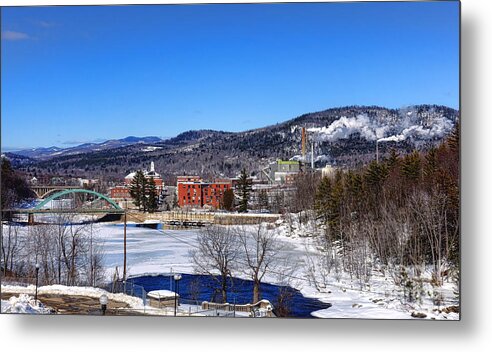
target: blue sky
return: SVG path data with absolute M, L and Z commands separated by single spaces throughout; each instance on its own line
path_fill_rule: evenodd
M 53 145 L 67 147 L 80 143 L 125 137 L 129 135 L 170 137 L 187 130 L 206 128 L 231 131 L 240 131 L 281 122 L 305 113 L 346 105 L 379 105 L 393 108 L 422 103 L 439 104 L 459 108 L 459 3 L 449 2 L 396 3 L 255 4 L 251 5 L 109 6 L 35 7 L 2 8 L 2 65 L 1 78 L 2 150 Z

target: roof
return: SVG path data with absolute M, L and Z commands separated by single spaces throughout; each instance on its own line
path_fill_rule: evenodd
M 157 299 L 162 298 L 174 298 L 175 296 L 175 295 L 179 297 L 180 296 L 173 291 L 167 290 L 155 290 L 147 293 L 147 296 L 153 298 Z
M 299 161 L 290 160 L 286 161 L 281 160 L 277 160 L 277 164 L 282 165 L 298 165 L 299 163 Z
M 136 174 L 136 172 L 132 172 L 126 176 L 125 175 L 125 179 L 130 178 L 132 178 L 133 179 Z

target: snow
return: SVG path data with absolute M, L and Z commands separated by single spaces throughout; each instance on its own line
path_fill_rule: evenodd
M 147 296 L 153 298 L 157 299 L 164 298 L 173 298 L 176 296 L 180 297 L 174 291 L 166 290 L 155 290 L 147 293 Z
M 301 226 L 295 221 L 289 224 L 284 220 L 278 220 L 273 224 L 268 224 L 276 231 L 283 246 L 281 266 L 264 275 L 263 282 L 283 285 L 287 284 L 299 290 L 304 296 L 318 299 L 324 302 L 333 304 L 330 308 L 313 312 L 313 316 L 323 318 L 403 319 L 411 319 L 411 313 L 424 313 L 427 319 L 459 320 L 459 313 L 445 313 L 444 307 L 460 304 L 453 291 L 453 283 L 445 281 L 443 286 L 438 288 L 425 284 L 425 290 L 439 293 L 444 298 L 441 306 L 434 305 L 430 296 L 426 296 L 422 301 L 409 303 L 404 300 L 401 288 L 395 285 L 390 277 L 374 271 L 368 281 L 363 283 L 345 273 L 336 274 L 332 272 L 317 287 L 310 276 L 306 263 L 307 257 L 311 254 L 320 254 L 312 237 L 317 229 L 311 224 Z M 197 244 L 198 230 L 160 230 L 128 226 L 127 231 L 127 277 L 147 275 L 158 275 L 164 273 L 177 273 L 194 274 L 194 269 L 190 252 Z M 123 224 L 94 224 L 94 237 L 103 246 L 104 264 L 107 281 L 112 279 L 116 266 L 121 276 L 123 260 Z M 55 285 L 39 288 L 39 293 L 59 293 L 100 297 L 104 290 L 87 287 L 70 287 Z M 118 300 L 128 303 L 132 308 L 143 309 L 142 299 L 119 294 L 107 294 L 110 299 Z M 17 288 L 15 292 L 33 294 L 34 286 L 24 288 Z M 244 273 L 235 273 L 238 278 L 249 279 Z M 9 286 L 2 286 L 2 291 L 6 291 Z M 423 276 L 430 277 L 430 271 Z
M 142 147 L 141 151 L 146 152 L 151 152 L 153 151 L 162 149 L 162 147 L 150 146 L 148 146 L 143 148 Z
M 1 301 L 1 313 L 11 313 L 34 314 L 51 314 L 51 309 L 45 306 L 41 303 L 37 304 L 33 297 L 26 294 L 21 294 L 17 297 L 12 295 L 8 301 L 4 300 Z
M 196 231 L 174 230 L 168 230 L 162 231 L 145 228 L 135 227 L 127 227 L 127 271 L 128 277 L 144 275 L 155 273 L 162 273 L 175 272 L 191 274 L 194 272 L 191 257 L 189 251 L 193 248 L 192 245 L 196 245 Z M 97 225 L 96 233 L 97 238 L 103 244 L 104 260 L 104 265 L 106 269 L 106 275 L 110 280 L 117 266 L 119 273 L 122 273 L 123 255 L 123 225 Z
M 346 273 L 336 274 L 332 272 L 317 290 L 310 279 L 308 283 L 301 280 L 290 282 L 299 288 L 303 296 L 316 298 L 322 301 L 332 303 L 332 307 L 311 313 L 313 316 L 325 318 L 351 318 L 374 319 L 410 319 L 412 313 L 424 313 L 427 319 L 459 320 L 459 313 L 443 313 L 444 306 L 459 305 L 459 302 L 454 293 L 455 285 L 451 282 L 445 281 L 441 288 L 433 287 L 430 283 L 431 271 L 429 268 L 423 275 L 423 287 L 428 295 L 422 299 L 422 302 L 406 302 L 401 288 L 395 285 L 389 275 L 384 276 L 381 272 L 373 271 L 368 281 L 362 284 L 357 280 Z M 275 222 L 282 237 L 288 239 L 289 243 L 295 245 L 297 254 L 304 253 L 304 258 L 310 253 L 318 253 L 313 236 L 317 230 L 311 224 L 300 226 L 296 219 L 297 215 L 291 214 L 294 219 L 289 224 L 282 220 Z M 434 305 L 429 293 L 441 294 L 443 302 L 441 306 Z M 296 277 L 309 277 L 305 266 Z
M 129 307 L 135 309 L 144 309 L 142 299 L 120 293 L 110 293 L 100 288 L 88 287 L 80 287 L 60 285 L 50 285 L 48 286 L 42 286 L 38 287 L 38 295 L 59 295 L 82 296 L 100 299 L 101 295 L 106 294 L 109 300 L 117 301 L 128 304 Z M 9 285 L 3 285 L 2 283 L 1 290 L 5 293 L 16 293 L 34 295 L 35 289 L 35 285 L 30 285 L 26 287 Z

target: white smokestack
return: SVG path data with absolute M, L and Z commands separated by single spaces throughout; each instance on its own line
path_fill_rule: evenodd
M 379 140 L 377 140 L 376 143 L 376 162 L 379 163 L 379 155 L 378 146 Z

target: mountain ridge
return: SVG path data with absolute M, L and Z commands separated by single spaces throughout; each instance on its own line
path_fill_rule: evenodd
M 16 151 L 9 151 L 9 153 L 40 160 L 48 159 L 57 156 L 70 155 L 84 153 L 94 151 L 98 149 L 109 149 L 121 147 L 137 143 L 156 143 L 164 140 L 155 136 L 148 136 L 142 137 L 129 136 L 119 139 L 109 139 L 103 142 L 97 143 L 84 143 L 71 147 L 63 148 L 54 146 L 48 147 L 41 147 L 28 149 L 24 149 Z
M 211 130 L 195 130 L 183 132 L 172 138 L 151 143 L 132 144 L 108 149 L 73 155 L 63 155 L 22 165 L 24 171 L 78 174 L 94 177 L 100 175 L 117 178 L 135 169 L 148 167 L 149 162 L 154 160 L 156 169 L 166 177 L 171 179 L 179 174 L 198 174 L 206 177 L 235 176 L 243 167 L 256 173 L 270 162 L 279 159 L 299 158 L 301 146 L 301 126 L 313 131 L 309 138 L 317 139 L 314 145 L 316 167 L 326 163 L 352 167 L 363 164 L 374 158 L 376 139 L 393 135 L 402 139 L 397 142 L 389 141 L 381 144 L 379 148 L 382 156 L 393 147 L 401 153 L 410 152 L 413 148 L 424 149 L 441 141 L 459 120 L 459 111 L 445 106 L 437 105 L 421 105 L 400 109 L 392 109 L 376 106 L 353 106 L 332 108 L 316 112 L 309 113 L 275 124 L 241 132 L 231 132 Z

